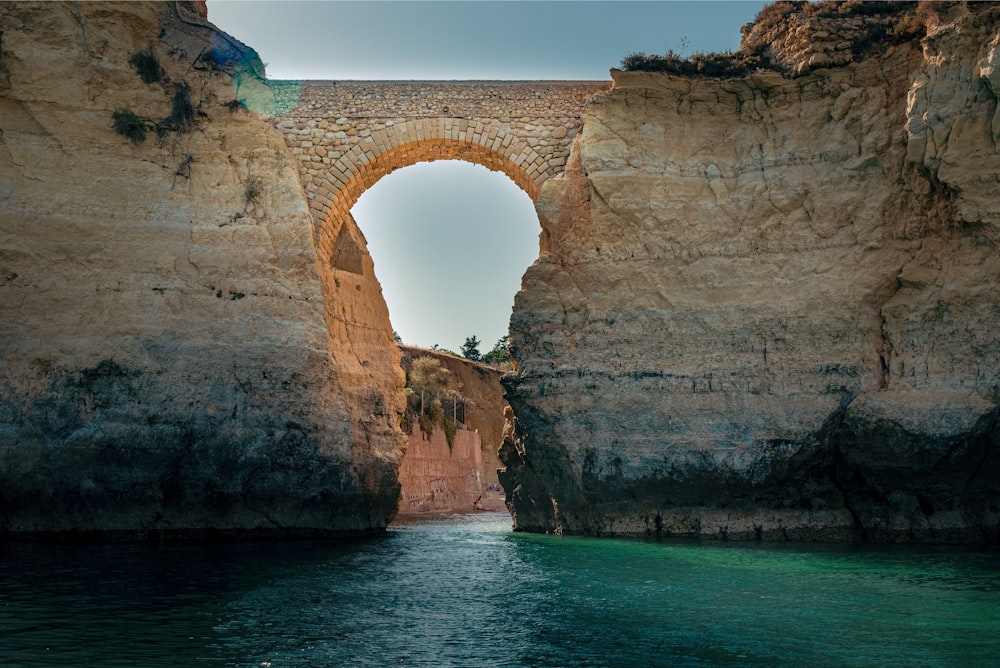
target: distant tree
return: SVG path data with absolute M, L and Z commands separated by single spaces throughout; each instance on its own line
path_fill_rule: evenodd
M 465 339 L 465 343 L 461 347 L 462 354 L 465 358 L 474 361 L 479 361 L 482 356 L 479 350 L 479 346 L 480 342 L 477 337 L 474 335 Z
M 509 336 L 506 335 L 497 341 L 492 350 L 482 356 L 481 361 L 489 365 L 499 367 L 506 367 L 511 365 L 511 357 L 509 349 Z
M 401 337 L 398 332 L 398 331 L 394 330 L 393 333 L 394 341 L 397 343 L 402 343 L 402 341 Z

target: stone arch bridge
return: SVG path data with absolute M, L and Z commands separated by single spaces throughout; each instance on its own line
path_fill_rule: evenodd
M 546 179 L 562 172 L 574 138 L 581 125 L 586 102 L 592 95 L 609 89 L 612 82 L 453 81 L 447 82 L 312 81 L 308 82 L 270 82 L 281 110 L 272 120 L 299 161 L 301 176 L 314 223 L 319 229 L 331 218 L 348 213 L 361 194 L 389 172 L 418 162 L 445 159 L 461 159 L 504 172 L 534 200 Z
M 355 354 L 349 360 L 339 360 L 343 377 L 359 376 L 354 386 L 364 386 L 363 376 L 399 374 L 398 357 L 391 342 L 392 330 L 364 238 L 349 212 L 362 193 L 391 171 L 420 162 L 447 159 L 466 160 L 506 174 L 535 201 L 544 181 L 563 172 L 573 141 L 582 124 L 582 115 L 589 98 L 612 87 L 610 82 L 479 81 L 312 81 L 306 82 L 272 81 L 267 84 L 274 99 L 272 125 L 282 133 L 297 162 L 312 219 L 314 240 L 324 285 L 326 319 L 333 339 L 349 342 Z

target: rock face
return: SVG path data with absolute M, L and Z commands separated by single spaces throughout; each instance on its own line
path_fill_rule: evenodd
M 428 438 L 416 423 L 411 430 L 405 454 L 400 463 L 399 474 L 401 489 L 400 514 L 446 513 L 467 513 L 474 510 L 484 491 L 482 446 L 479 434 L 468 429 L 458 429 L 450 446 L 443 428 L 436 428 Z
M 537 204 L 543 229 L 542 256 L 528 271 L 515 304 L 511 339 L 520 372 L 504 382 L 513 411 L 501 453 L 501 479 L 518 529 L 588 534 L 653 534 L 733 538 L 963 542 L 1000 540 L 1000 432 L 997 425 L 1000 381 L 1000 157 L 996 148 L 1000 133 L 1000 8 L 961 2 L 935 16 L 925 37 L 876 50 L 863 59 L 824 69 L 809 49 L 789 62 L 785 75 L 768 71 L 726 80 L 614 71 L 615 89 L 592 100 L 565 176 L 545 183 Z
M 450 373 L 452 378 L 457 384 L 464 398 L 465 423 L 468 429 L 478 432 L 480 436 L 483 483 L 487 486 L 498 484 L 497 471 L 501 465 L 497 453 L 502 442 L 505 423 L 505 410 L 507 406 L 501 381 L 502 372 L 449 355 L 414 347 L 400 345 L 402 367 L 408 369 L 413 358 L 428 355 L 439 361 Z
M 395 469 L 405 441 L 398 427 L 403 379 L 383 303 L 346 289 L 336 292 L 316 259 L 309 215 L 295 165 L 281 135 L 234 102 L 260 83 L 257 54 L 215 29 L 198 14 L 198 3 L 25 3 L 0 3 L 0 494 L 0 533 L 11 535 L 83 534 L 135 538 L 161 536 L 362 534 L 383 529 L 395 513 L 399 490 Z M 359 309 L 384 327 L 366 330 L 364 340 L 332 335 L 330 328 Z M 133 110 L 149 136 L 134 142 L 112 130 L 114 111 Z M 146 64 L 144 83 L 142 51 L 151 54 L 161 71 Z M 365 346 L 383 351 L 381 361 L 370 361 Z

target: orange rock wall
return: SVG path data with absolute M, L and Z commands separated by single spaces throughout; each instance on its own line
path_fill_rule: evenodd
M 467 430 L 457 430 L 452 447 L 449 447 L 444 431 L 439 428 L 434 430 L 429 440 L 415 424 L 410 435 L 406 453 L 400 465 L 399 474 L 401 493 L 399 509 L 401 513 L 448 512 L 471 512 L 477 499 L 484 492 L 483 465 L 480 434 Z
M 497 470 L 501 467 L 498 452 L 502 440 L 504 425 L 504 410 L 507 404 L 500 381 L 502 372 L 449 355 L 407 346 L 399 346 L 403 366 L 407 368 L 414 357 L 425 356 L 435 357 L 451 373 L 452 377 L 460 386 L 465 398 L 465 423 L 467 428 L 479 433 L 481 442 L 483 480 L 487 486 L 498 483 Z

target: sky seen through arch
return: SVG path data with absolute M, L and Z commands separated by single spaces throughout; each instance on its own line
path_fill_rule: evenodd
M 520 277 L 538 255 L 539 222 L 530 198 L 508 176 L 477 165 L 452 159 L 412 165 L 386 175 L 360 197 L 351 212 L 366 238 L 394 327 L 406 344 L 430 348 L 435 345 L 458 353 L 466 337 L 476 335 L 481 340 L 480 352 L 487 352 L 507 331 L 514 296 L 520 286 Z

